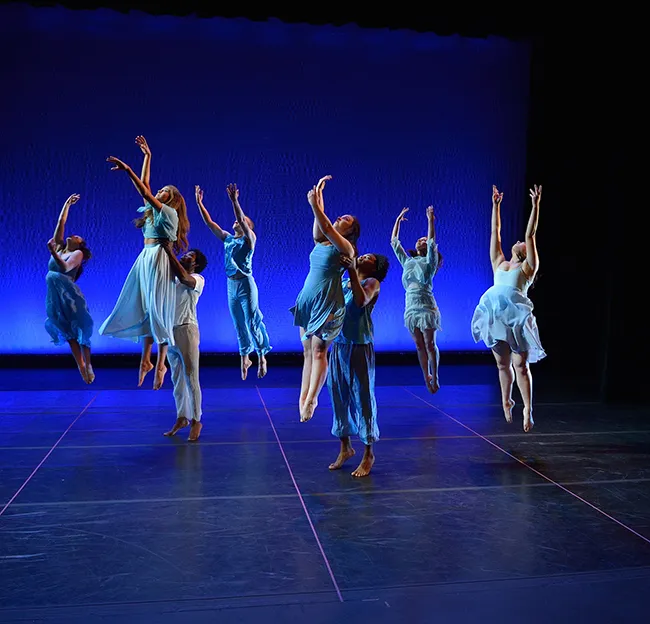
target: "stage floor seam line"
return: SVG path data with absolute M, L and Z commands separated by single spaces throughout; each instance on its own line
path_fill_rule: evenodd
M 31 480 L 64 438 L 74 425 L 88 409 L 97 397 L 99 394 L 95 394 L 80 412 L 73 420 L 36 467 L 0 511 L 0 515 L 1 517 L 13 502 L 27 486 Z
M 255 384 L 255 389 L 257 393 L 264 410 L 265 411 L 284 460 L 292 482 L 297 494 L 306 517 L 313 534 L 319 550 L 321 554 L 333 585 L 340 602 L 344 602 L 342 594 L 330 564 L 306 505 L 299 487 L 296 480 L 276 429 L 259 387 Z
M 443 410 L 404 387 L 405 391 L 439 412 L 454 422 L 460 425 L 480 438 L 518 463 L 542 478 L 553 484 L 579 501 L 590 507 L 594 510 L 647 543 L 650 544 L 650 539 L 635 530 L 609 514 L 592 503 L 573 492 L 563 485 L 555 481 L 546 475 L 510 453 L 488 438 L 477 432 L 461 421 L 448 414 Z

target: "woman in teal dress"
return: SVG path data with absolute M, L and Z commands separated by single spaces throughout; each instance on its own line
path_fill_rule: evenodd
M 203 191 L 199 186 L 195 186 L 196 200 L 204 222 L 215 236 L 223 242 L 224 248 L 225 271 L 228 278 L 228 304 L 237 335 L 240 358 L 242 380 L 246 380 L 248 369 L 252 364 L 249 355 L 255 350 L 258 357 L 258 378 L 264 377 L 267 372 L 267 361 L 265 356 L 271 349 L 269 338 L 259 305 L 258 288 L 252 273 L 252 260 L 257 240 L 253 221 L 245 215 L 239 201 L 239 190 L 235 184 L 229 184 L 226 190 L 233 207 L 236 220 L 233 225 L 234 235 L 220 227 L 211 217 L 203 203 Z
M 82 237 L 75 235 L 65 238 L 65 228 L 70 206 L 79 201 L 79 194 L 73 194 L 66 201 L 60 213 L 53 237 L 48 242 L 47 246 L 51 256 L 48 264 L 46 304 L 47 317 L 45 327 L 55 345 L 61 345 L 68 342 L 83 380 L 89 385 L 96 378 L 91 363 L 91 337 L 93 330 L 93 320 L 89 312 L 84 296 L 76 283 L 82 273 L 84 265 L 92 255 Z
M 345 314 L 345 304 L 341 278 L 344 269 L 340 259 L 341 254 L 353 258 L 357 256 L 356 245 L 360 232 L 360 226 L 356 217 L 349 215 L 339 216 L 333 224 L 324 212 L 323 188 L 331 176 L 325 176 L 308 192 L 308 200 L 315 218 L 313 228 L 314 247 L 310 255 L 310 271 L 291 311 L 294 317 L 294 326 L 299 326 L 304 356 L 299 406 L 301 423 L 311 419 L 318 403 L 318 397 L 326 380 L 328 369 L 327 352 L 330 345 L 341 331 Z
M 432 280 L 442 263 L 442 257 L 437 246 L 434 223 L 435 219 L 433 206 L 427 207 L 428 235 L 417 240 L 415 250 L 406 253 L 399 239 L 400 225 L 408 208 L 402 210 L 395 223 L 392 234 L 391 245 L 395 254 L 403 268 L 402 283 L 405 290 L 405 301 L 404 324 L 409 331 L 416 345 L 419 362 L 424 376 L 425 384 L 429 392 L 436 393 L 439 388 L 439 352 L 436 341 L 436 332 L 441 330 L 441 315 L 432 291 Z

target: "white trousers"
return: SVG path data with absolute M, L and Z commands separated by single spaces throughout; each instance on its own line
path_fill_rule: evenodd
M 200 421 L 202 413 L 202 394 L 199 382 L 199 351 L 200 335 L 198 326 L 193 324 L 174 326 L 174 346 L 169 346 L 168 357 L 172 370 L 173 391 L 177 413 L 177 418 Z

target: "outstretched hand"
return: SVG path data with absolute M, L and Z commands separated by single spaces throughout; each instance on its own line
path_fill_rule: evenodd
M 146 140 L 144 136 L 138 135 L 135 140 L 136 143 L 140 148 L 143 153 L 143 154 L 151 156 L 151 151 Z
M 203 191 L 200 187 L 199 185 L 195 185 L 195 197 L 197 204 L 201 203 L 203 199 Z
M 529 190 L 531 199 L 534 206 L 539 206 L 541 198 L 542 192 L 542 186 L 534 185 L 534 188 Z
M 308 191 L 307 196 L 308 201 L 312 208 L 316 208 L 322 210 L 322 206 L 319 201 L 317 187 L 313 186 L 311 190 Z
M 495 185 L 493 185 L 492 188 L 492 198 L 493 204 L 499 205 L 501 202 L 503 198 L 503 194 L 502 192 L 500 193 Z
M 431 205 L 432 206 L 428 206 L 426 210 L 427 218 L 430 219 L 435 219 L 434 211 L 434 207 Z
M 72 194 L 65 202 L 67 206 L 70 206 L 78 202 L 80 198 L 80 194 Z
M 106 161 L 115 165 L 110 169 L 113 170 L 119 170 L 126 171 L 130 168 L 126 164 L 117 158 L 112 156 L 109 156 Z
M 349 271 L 356 271 L 356 258 L 353 258 L 346 255 L 341 254 L 340 259 L 340 264 L 344 267 Z
M 52 238 L 48 241 L 47 246 L 47 247 L 50 252 L 54 252 L 56 251 L 57 243 L 55 239 L 53 238 Z
M 398 217 L 398 219 L 400 223 L 403 221 L 407 221 L 405 215 L 409 210 L 409 208 L 408 207 L 404 207 L 400 213 Z
M 168 239 L 158 239 L 159 244 L 165 251 L 169 251 L 173 249 L 173 245 L 171 241 Z
M 228 195 L 230 199 L 233 203 L 238 199 L 239 195 L 239 190 L 236 185 L 237 184 L 232 183 L 227 186 L 226 190 Z

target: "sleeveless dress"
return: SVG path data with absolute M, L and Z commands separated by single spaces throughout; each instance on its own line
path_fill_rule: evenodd
M 482 339 L 488 348 L 494 347 L 498 341 L 506 342 L 514 353 L 528 352 L 528 363 L 534 363 L 544 358 L 546 354 L 541 344 L 536 319 L 533 313 L 533 303 L 526 295 L 531 282 L 520 267 L 506 271 L 499 268 L 494 272 L 494 285 L 483 294 L 475 310 L 471 324 L 472 332 L 475 343 Z
M 399 238 L 392 238 L 391 245 L 395 254 L 403 268 L 402 283 L 405 290 L 405 302 L 404 323 L 409 332 L 413 334 L 416 328 L 422 331 L 428 329 L 441 330 L 441 315 L 432 290 L 432 280 L 438 269 L 438 246 L 434 239 L 427 239 L 427 254 L 423 256 L 410 257 L 404 250 Z
M 79 266 L 64 274 L 54 258 L 50 257 L 46 279 L 47 292 L 46 297 L 46 310 L 47 318 L 45 322 L 45 327 L 55 345 L 60 346 L 70 340 L 75 340 L 82 346 L 90 347 L 93 328 L 93 320 L 90 315 L 85 298 L 74 280 L 78 272 Z
M 176 300 L 176 292 L 174 278 L 168 256 L 159 243 L 145 245 L 129 272 L 114 308 L 99 330 L 100 334 L 130 340 L 137 342 L 142 338 L 151 336 L 157 344 L 165 344 L 174 345 L 174 327 Z M 148 208 L 153 211 L 152 218 L 148 219 L 141 231 L 144 238 L 168 239 L 173 242 L 177 239 L 178 215 L 174 209 L 163 204 L 161 210 L 157 211 L 147 204 L 137 210 L 144 213 Z
M 295 305 L 290 310 L 294 317 L 294 326 L 302 327 L 305 331 L 302 340 L 306 340 L 315 335 L 326 341 L 334 340 L 340 332 L 343 324 L 345 313 L 345 304 L 341 279 L 344 268 L 340 263 L 340 251 L 333 245 L 328 245 L 317 243 L 310 254 L 310 270 L 302 288 L 296 299 Z
M 252 259 L 254 250 L 245 236 L 235 237 L 228 234 L 224 240 L 224 254 L 225 268 L 228 279 L 228 301 L 230 313 L 236 330 L 240 355 L 245 356 L 255 350 L 259 356 L 265 355 L 272 349 L 267 331 L 259 305 L 259 297 L 258 288 L 252 273 Z

